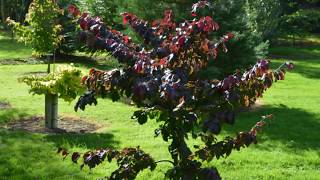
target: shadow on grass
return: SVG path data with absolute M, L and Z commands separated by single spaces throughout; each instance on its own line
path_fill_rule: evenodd
M 226 125 L 225 126 L 226 131 L 232 134 L 232 133 L 249 130 L 258 120 L 259 122 L 261 116 L 268 114 L 273 114 L 275 117 L 270 126 L 264 128 L 262 133 L 263 137 L 258 137 L 258 141 L 262 141 L 279 142 L 284 145 L 291 149 L 298 150 L 302 150 L 313 149 L 315 150 L 320 148 L 320 137 L 319 135 L 320 119 L 313 114 L 307 112 L 301 109 L 293 108 L 289 108 L 283 105 L 279 105 L 278 107 L 270 106 L 264 106 L 253 112 L 246 112 L 239 114 L 235 125 L 231 127 Z M 271 145 L 266 147 L 266 146 L 260 147 L 264 149 L 270 148 L 272 151 L 272 142 Z
M 306 61 L 300 60 L 301 61 L 296 60 L 293 62 L 295 65 L 294 69 L 290 71 L 293 73 L 297 73 L 307 78 L 314 79 L 320 79 L 320 69 L 319 71 L 320 64 L 320 57 L 317 63 L 316 59 L 315 61 L 304 60 Z M 278 67 L 284 62 L 287 60 L 284 60 L 280 62 L 272 62 L 272 68 L 274 69 Z M 315 67 L 312 65 L 318 65 L 319 67 Z
M 119 142 L 115 140 L 113 134 L 107 133 L 89 133 L 81 134 L 65 133 L 67 134 L 48 135 L 44 137 L 45 141 L 52 142 L 54 143 L 56 147 L 65 147 L 67 146 L 71 148 L 76 147 L 81 147 L 89 149 L 104 148 L 116 148 L 119 143 Z
M 24 118 L 30 116 L 30 114 L 29 114 L 24 111 L 18 110 L 20 109 L 13 108 L 10 108 L 6 109 L 0 109 L 0 124 L 8 123 L 9 122 L 15 120 Z
M 55 148 L 52 144 L 44 142 L 41 135 L 37 134 L 33 134 L 16 131 L 11 131 L 0 129 L 0 174 L 1 178 L 8 179 L 70 179 L 71 177 L 77 179 L 86 179 L 80 174 L 78 166 L 72 166 L 70 162 L 62 161 L 61 156 L 57 155 Z
M 58 56 L 55 62 L 58 63 L 74 63 L 75 65 L 75 66 L 88 68 L 92 68 L 93 67 L 102 70 L 109 70 L 120 66 L 120 64 L 113 58 L 106 55 L 105 57 L 96 57 L 98 58 L 88 56 L 84 56 L 66 55 L 62 54 Z
M 114 140 L 114 138 L 113 134 L 107 133 L 84 133 L 80 134 L 74 133 L 65 133 L 61 134 L 51 134 L 44 136 L 44 140 L 48 142 L 53 142 L 57 148 L 62 146 L 63 147 L 67 146 L 71 148 L 74 147 L 82 147 L 90 149 L 110 147 L 111 148 L 116 147 L 119 143 L 118 141 Z M 16 109 L 12 109 L 0 110 L 0 124 L 4 124 L 10 122 L 28 117 L 32 116 L 31 115 L 20 110 Z M 22 139 L 29 135 L 30 135 L 30 133 L 15 131 L 8 131 L 10 136 L 12 136 L 12 138 L 22 138 Z
M 270 48 L 269 52 L 271 53 L 269 55 L 273 58 L 282 58 L 296 60 L 304 60 L 315 59 L 320 58 L 320 45 L 316 45 L 312 46 L 278 46 Z
M 300 64 L 298 64 L 293 71 L 294 72 L 298 73 L 308 78 L 316 79 L 320 79 L 320 72 L 319 68 L 320 66 L 318 67 L 307 66 Z M 320 56 L 318 62 L 319 66 L 320 64 Z

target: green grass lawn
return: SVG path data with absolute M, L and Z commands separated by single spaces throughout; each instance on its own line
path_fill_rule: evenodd
M 0 32 L 0 62 L 2 58 L 3 59 L 8 59 L 23 58 L 27 58 L 31 57 L 32 52 L 31 48 L 22 43 L 19 43 L 14 40 L 11 39 L 11 37 L 9 37 L 7 33 L 3 32 Z
M 234 136 L 238 131 L 249 130 L 262 115 L 273 113 L 276 118 L 271 125 L 265 128 L 263 132 L 259 137 L 259 143 L 239 152 L 234 151 L 229 158 L 212 161 L 208 166 L 217 166 L 223 178 L 232 180 L 237 179 L 305 179 L 309 180 L 320 179 L 320 137 L 319 133 L 320 123 L 320 98 L 319 94 L 320 84 L 320 55 L 319 48 L 297 48 L 280 47 L 270 50 L 279 57 L 273 61 L 274 66 L 279 65 L 289 55 L 294 60 L 296 67 L 294 71 L 287 74 L 286 80 L 276 83 L 265 95 L 263 99 L 263 106 L 254 111 L 240 114 L 237 119 L 237 123 L 233 126 L 226 126 L 221 137 L 228 135 Z M 91 171 L 87 169 L 80 171 L 79 164 L 72 164 L 70 160 L 63 161 L 61 157 L 56 154 L 56 150 L 60 146 L 73 150 L 84 152 L 89 149 L 94 149 L 98 147 L 109 147 L 120 148 L 138 145 L 156 159 L 168 159 L 170 155 L 167 150 L 167 144 L 159 138 L 154 138 L 154 130 L 157 126 L 156 122 L 150 120 L 146 125 L 140 126 L 130 118 L 135 108 L 121 103 L 114 103 L 109 100 L 100 99 L 97 107 L 88 107 L 86 111 L 75 113 L 73 109 L 74 102 L 70 104 L 60 101 L 59 108 L 61 115 L 72 115 L 87 119 L 105 125 L 98 133 L 84 134 L 50 135 L 16 132 L 0 129 L 0 179 L 95 179 L 109 175 L 116 168 L 115 164 L 106 163 Z M 18 83 L 17 78 L 27 73 L 46 71 L 46 65 L 1 65 L 0 70 L 0 101 L 9 102 L 13 108 L 9 110 L 0 110 L 0 124 L 3 125 L 8 122 L 23 117 L 37 115 L 43 115 L 44 109 L 44 96 L 33 96 L 29 94 L 26 85 Z M 139 175 L 137 179 L 163 179 L 163 173 L 171 166 L 168 164 L 159 164 L 155 172 L 145 171 Z M 0 58 L 5 52 L 0 45 Z M 88 68 L 83 66 L 84 71 Z

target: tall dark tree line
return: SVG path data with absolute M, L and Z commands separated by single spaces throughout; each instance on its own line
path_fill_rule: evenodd
M 23 22 L 29 6 L 32 1 L 33 0 L 1 0 L 0 3 L 0 7 L 1 15 L 0 13 L 1 18 L 1 22 L 4 23 L 7 17 L 12 17 L 10 18 L 17 20 L 15 21 Z
M 320 0 L 281 0 L 282 13 L 281 20 L 281 27 L 280 29 L 283 34 L 288 34 L 295 38 L 295 36 L 301 36 L 306 34 L 307 33 L 320 33 Z

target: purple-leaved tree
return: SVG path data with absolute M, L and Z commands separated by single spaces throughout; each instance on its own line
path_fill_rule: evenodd
M 166 10 L 163 19 L 151 22 L 147 22 L 130 13 L 123 13 L 123 22 L 128 25 L 139 35 L 144 39 L 145 46 L 133 43 L 129 37 L 106 26 L 99 17 L 91 17 L 87 12 L 81 15 L 75 6 L 69 6 L 69 12 L 77 17 L 82 31 L 79 38 L 91 48 L 108 51 L 123 64 L 123 68 L 104 71 L 91 68 L 88 76 L 83 77 L 82 83 L 87 86 L 88 90 L 78 101 L 75 108 L 84 110 L 87 105 L 97 104 L 96 97 L 108 97 L 117 102 L 121 96 L 129 97 L 141 109 L 134 112 L 132 118 L 142 125 L 150 119 L 154 119 L 159 123 L 159 127 L 155 130 L 155 136 L 161 136 L 164 141 L 170 142 L 168 149 L 171 155 L 172 160 L 155 160 L 139 148 L 126 148 L 120 151 L 112 149 L 100 149 L 82 154 L 83 162 L 82 167 L 94 168 L 107 158 L 108 162 L 115 158 L 119 168 L 111 174 L 110 179 L 134 179 L 141 170 L 149 168 L 153 171 L 158 163 L 167 162 L 172 164 L 172 168 L 167 171 L 166 176 L 171 179 L 221 179 L 217 169 L 203 167 L 202 162 L 229 156 L 232 150 L 238 150 L 257 142 L 256 137 L 258 132 L 266 123 L 266 119 L 271 119 L 272 115 L 265 116 L 250 130 L 246 132 L 240 132 L 235 138 L 227 137 L 219 142 L 216 137 L 220 132 L 223 124 L 234 124 L 236 113 L 240 108 L 252 105 L 275 81 L 284 79 L 285 68 L 292 69 L 293 63 L 286 62 L 275 70 L 268 69 L 270 62 L 266 60 L 261 60 L 245 71 L 237 70 L 231 75 L 222 80 L 200 79 L 198 76 L 199 72 L 207 67 L 209 61 L 216 58 L 221 50 L 227 54 L 226 43 L 235 36 L 230 32 L 220 37 L 216 36 L 219 26 L 210 16 L 200 17 L 196 14 L 203 8 L 210 8 L 210 3 L 206 1 L 200 1 L 193 5 L 190 15 L 191 20 L 185 20 L 175 23 L 172 10 Z M 190 137 L 200 140 L 204 145 L 195 145 L 193 152 L 185 141 Z M 74 152 L 71 159 L 76 162 L 82 155 L 78 152 Z M 66 157 L 69 153 L 61 147 L 58 151 Z

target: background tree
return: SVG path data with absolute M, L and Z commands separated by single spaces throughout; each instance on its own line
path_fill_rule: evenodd
M 0 2 L 0 6 L 1 10 L 0 8 L 1 12 L 1 18 L 2 22 L 5 22 L 5 18 L 6 20 L 5 15 L 5 10 L 4 12 L 5 7 L 4 0 L 1 0 Z
M 262 36 L 263 40 L 270 40 L 277 35 L 278 35 L 277 30 L 280 21 L 281 11 L 282 10 L 280 0 L 247 0 L 245 9 L 248 16 L 248 25 L 252 32 L 254 32 L 258 33 Z
M 318 0 L 309 0 L 303 1 L 297 0 L 291 1 L 285 0 L 281 0 L 281 5 L 283 10 L 282 13 L 283 13 L 280 20 L 281 24 L 280 23 L 281 27 L 280 32 L 284 35 L 291 35 L 293 42 L 293 44 L 295 44 L 295 40 L 297 36 L 303 36 L 310 33 L 315 32 L 319 33 L 320 31 L 320 24 L 319 26 L 320 18 L 320 10 L 319 12 L 320 5 L 320 1 Z
M 62 12 L 54 0 L 34 0 L 30 5 L 28 13 L 26 17 L 25 21 L 27 25 L 23 25 L 20 23 L 10 19 L 8 21 L 9 24 L 12 25 L 14 30 L 19 38 L 19 40 L 31 45 L 34 51 L 34 54 L 40 56 L 45 55 L 48 53 L 52 53 L 58 45 L 62 38 L 59 34 L 61 30 L 61 25 L 57 24 L 56 21 L 57 16 Z
M 0 13 L 1 19 L 3 24 L 5 24 L 7 16 L 8 17 L 10 17 L 15 20 L 22 23 L 24 21 L 26 13 L 27 13 L 28 9 L 29 6 L 32 0 L 2 0 L 0 1 L 0 5 L 1 15 Z
M 37 56 L 42 56 L 46 55 L 50 53 L 54 53 L 59 44 L 63 38 L 60 34 L 61 29 L 61 25 L 56 23 L 56 19 L 61 12 L 62 12 L 54 0 L 35 0 L 30 4 L 28 13 L 25 20 L 27 25 L 23 25 L 20 23 L 13 20 L 9 19 L 8 20 L 9 25 L 13 26 L 13 28 L 19 38 L 19 40 L 31 45 L 33 49 L 33 53 Z M 45 113 L 46 127 L 51 128 L 56 128 L 57 124 L 58 116 L 58 95 L 49 92 L 45 94 Z M 50 58 L 48 61 L 48 73 L 51 73 Z M 40 82 L 35 84 L 41 84 Z M 55 60 L 55 55 L 53 59 Z
M 101 17 L 105 23 L 106 22 L 109 26 L 115 27 L 119 23 L 115 20 L 117 16 L 118 18 L 118 6 L 116 1 L 114 0 L 87 0 L 86 5 L 87 3 L 88 11 L 93 15 Z

